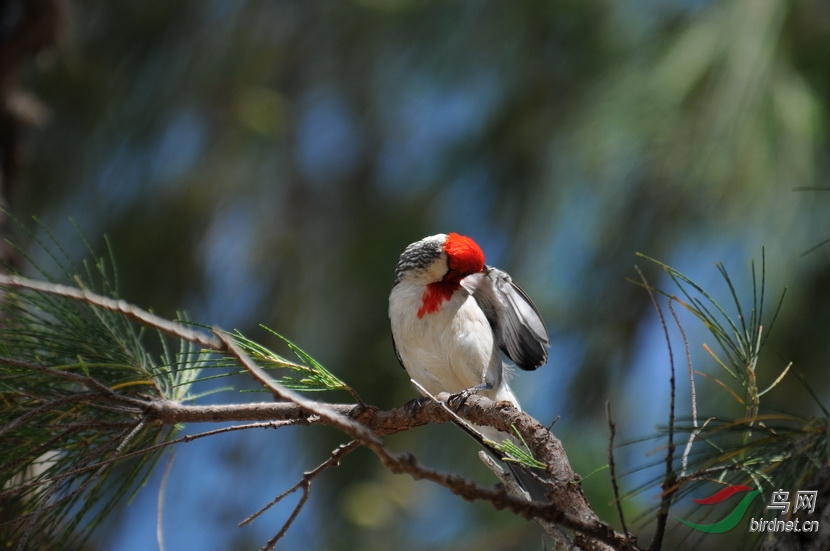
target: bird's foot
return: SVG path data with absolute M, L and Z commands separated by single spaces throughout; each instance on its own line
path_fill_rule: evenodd
M 425 396 L 424 396 L 410 400 L 404 404 L 404 409 L 409 416 L 414 416 L 418 411 L 424 407 L 425 403 L 429 402 L 432 398 Z
M 476 386 L 466 389 L 451 395 L 447 401 L 447 404 L 457 412 L 466 402 L 469 397 L 476 394 L 480 391 L 485 390 L 489 390 L 493 388 L 492 384 L 484 382 Z

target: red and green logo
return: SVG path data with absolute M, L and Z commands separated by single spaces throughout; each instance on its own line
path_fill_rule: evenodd
M 738 524 L 753 500 L 760 492 L 759 490 L 753 490 L 751 487 L 742 485 L 732 485 L 724 488 L 707 498 L 701 499 L 692 499 L 692 501 L 702 505 L 713 505 L 724 501 L 736 494 L 746 492 L 751 492 L 744 496 L 734 509 L 726 517 L 719 521 L 711 524 L 697 524 L 675 517 L 684 524 L 696 530 L 707 533 L 716 534 L 727 532 L 732 529 Z

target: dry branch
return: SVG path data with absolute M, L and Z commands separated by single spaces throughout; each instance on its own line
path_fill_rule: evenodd
M 22 365 L 17 359 L 0 357 L 0 364 L 51 373 L 57 378 L 69 379 L 88 390 L 80 394 L 77 403 L 99 408 L 108 407 L 133 420 L 136 432 L 140 427 L 200 422 L 269 421 L 263 427 L 273 423 L 302 424 L 322 424 L 335 427 L 374 453 L 385 467 L 392 472 L 433 481 L 466 500 L 484 500 L 497 509 L 506 509 L 525 518 L 554 523 L 575 533 L 574 542 L 577 548 L 588 550 L 637 549 L 633 542 L 599 519 L 588 503 L 579 484 L 580 477 L 573 471 L 561 442 L 542 424 L 505 402 L 495 403 L 485 397 L 471 396 L 454 410 L 457 414 L 475 424 L 490 426 L 507 433 L 519 431 L 535 458 L 547 465 L 548 503 L 533 502 L 512 495 L 502 488 L 485 488 L 456 475 L 442 473 L 422 465 L 410 454 L 394 454 L 384 446 L 381 437 L 432 422 L 452 421 L 452 415 L 443 404 L 430 399 L 415 400 L 402 407 L 384 411 L 362 404 L 330 404 L 311 400 L 282 386 L 260 367 L 223 331 L 216 329 L 212 334 L 161 318 L 125 302 L 98 295 L 83 288 L 71 287 L 0 274 L 0 285 L 23 288 L 76 300 L 119 314 L 210 350 L 231 355 L 278 399 L 275 403 L 205 406 L 186 405 L 163 399 L 126 395 L 103 386 L 92 377 L 56 369 L 43 365 Z M 73 476 L 91 470 L 100 471 L 114 462 L 155 450 L 173 443 L 168 441 L 133 452 L 85 465 L 61 476 Z M 11 491 L 26 491 L 26 484 Z M 445 401 L 449 396 L 441 395 L 439 399 Z

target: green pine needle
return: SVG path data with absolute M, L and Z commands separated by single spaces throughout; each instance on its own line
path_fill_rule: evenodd
M 293 362 L 245 336 L 238 330 L 226 333 L 248 356 L 265 369 L 287 369 L 287 373 L 276 379 L 279 383 L 289 389 L 303 391 L 323 391 L 344 390 L 352 393 L 351 388 L 334 375 L 302 349 L 275 331 L 261 324 L 261 327 L 284 342 L 302 363 Z M 237 365 L 228 355 L 225 365 Z
M 735 313 L 733 316 L 706 291 L 684 274 L 660 261 L 639 253 L 637 255 L 660 266 L 669 276 L 684 298 L 656 289 L 659 293 L 679 303 L 704 323 L 722 349 L 725 359 L 719 357 L 706 346 L 707 351 L 724 370 L 740 384 L 745 397 L 742 401 L 747 409 L 747 416 L 751 418 L 757 412 L 760 402 L 760 396 L 778 384 L 790 367 L 779 372 L 771 386 L 762 392 L 757 389 L 757 370 L 760 354 L 780 311 L 786 292 L 785 288 L 769 321 L 765 324 L 764 313 L 766 286 L 765 269 L 765 256 L 762 249 L 760 277 L 756 272 L 755 262 L 751 261 L 752 298 L 747 309 L 742 302 L 726 268 L 720 262 L 716 266 L 729 291 Z
M 495 449 L 504 454 L 503 461 L 510 461 L 522 464 L 524 466 L 543 470 L 547 469 L 547 465 L 535 459 L 529 447 L 523 437 L 514 426 L 513 430 L 522 446 L 520 446 L 514 441 L 510 439 L 505 439 L 499 443 L 485 440 L 488 444 L 492 445 Z
M 784 288 L 771 316 L 765 313 L 766 294 L 765 259 L 762 253 L 760 273 L 756 272 L 755 261 L 750 266 L 752 290 L 749 299 L 741 299 L 732 278 L 723 265 L 717 263 L 717 269 L 728 291 L 732 304 L 727 307 L 718 303 L 709 292 L 677 270 L 657 260 L 640 254 L 644 258 L 660 266 L 679 290 L 678 294 L 652 289 L 672 301 L 679 303 L 701 321 L 714 337 L 721 350 L 717 353 L 704 343 L 703 348 L 714 360 L 716 365 L 730 375 L 725 381 L 700 371 L 695 372 L 716 384 L 744 408 L 744 416 L 736 420 L 720 419 L 699 414 L 699 419 L 673 423 L 675 441 L 682 442 L 685 437 L 693 444 L 684 451 L 684 470 L 675 481 L 673 501 L 683 500 L 700 489 L 699 483 L 710 484 L 747 484 L 766 492 L 782 488 L 802 488 L 815 483 L 814 478 L 827 463 L 829 448 L 827 409 L 822 405 L 809 385 L 805 384 L 824 414 L 823 419 L 762 409 L 761 397 L 774 390 L 788 372 L 796 372 L 791 363 L 770 373 L 761 358 L 761 352 L 780 311 L 786 292 Z M 661 480 L 648 481 L 631 490 L 624 498 L 652 490 Z M 758 386 L 759 373 L 773 380 L 762 391 Z M 651 465 L 640 465 L 634 473 L 665 462 L 664 458 L 656 458 Z M 753 506 L 755 515 L 762 514 L 763 502 L 759 500 Z M 654 510 L 645 511 L 641 521 L 652 521 Z M 738 382 L 734 388 L 726 383 L 731 380 Z M 663 443 L 654 453 L 665 451 Z M 661 433 L 653 439 L 665 437 Z
M 103 307 L 81 293 L 62 295 L 48 286 L 66 280 L 77 289 L 117 300 L 117 274 L 110 244 L 108 256 L 75 264 L 45 227 L 40 234 L 28 233 L 63 274 L 55 275 L 35 266 L 48 285 L 39 287 L 11 284 L 0 286 L 0 494 L 0 542 L 26 542 L 31 549 L 56 541 L 81 542 L 113 509 L 141 487 L 164 450 L 173 440 L 179 427 L 146 421 L 144 413 L 147 402 L 162 400 L 190 403 L 208 394 L 233 388 L 200 387 L 204 381 L 247 373 L 229 356 L 205 349 L 184 337 L 174 338 L 162 331 L 162 326 L 136 320 L 121 309 Z M 288 345 L 300 362 L 291 362 L 237 332 L 230 334 L 241 348 L 264 367 L 289 371 L 279 382 L 291 388 L 309 391 L 352 390 L 304 351 L 274 331 L 265 328 Z M 179 314 L 177 327 L 196 326 Z
M 82 541 L 114 505 L 137 490 L 149 474 L 161 453 L 137 453 L 173 438 L 175 427 L 146 423 L 137 408 L 107 406 L 103 398 L 115 394 L 141 401 L 151 399 L 187 401 L 194 378 L 213 356 L 182 340 L 174 353 L 164 337 L 160 359 L 148 350 L 141 327 L 121 314 L 77 300 L 43 292 L 7 287 L 0 289 L 0 427 L 0 506 L 4 511 L 0 541 L 28 541 L 31 549 L 45 542 L 66 540 L 77 531 Z M 111 256 L 83 263 L 83 270 L 66 272 L 62 278 L 73 281 L 76 287 L 116 298 L 115 266 Z M 52 235 L 46 232 L 52 243 L 39 241 L 56 266 L 66 270 L 77 270 Z M 122 456 L 137 455 L 118 469 L 118 477 L 110 476 L 114 463 Z M 41 269 L 41 276 L 49 282 L 59 279 Z

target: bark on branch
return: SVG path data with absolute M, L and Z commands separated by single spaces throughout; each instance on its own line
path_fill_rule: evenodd
M 588 503 L 579 484 L 580 477 L 572 470 L 561 442 L 535 419 L 505 403 L 495 403 L 483 396 L 472 396 L 457 408 L 457 414 L 476 424 L 490 426 L 509 432 L 513 426 L 522 434 L 536 458 L 548 464 L 551 504 L 523 501 L 502 491 L 480 487 L 459 477 L 437 473 L 420 465 L 410 456 L 394 457 L 388 466 L 395 472 L 404 472 L 416 478 L 432 479 L 465 499 L 484 499 L 498 508 L 506 508 L 524 517 L 550 521 L 583 534 L 575 539 L 583 549 L 609 549 L 632 548 L 623 536 L 598 519 Z M 184 405 L 169 401 L 147 402 L 143 414 L 149 419 L 167 424 L 212 422 L 296 421 L 311 425 L 328 425 L 332 423 L 294 403 L 284 402 L 205 406 Z M 386 436 L 428 424 L 452 421 L 452 417 L 440 403 L 421 397 L 401 407 L 386 411 L 358 404 L 325 404 L 326 408 L 367 428 L 376 436 Z
M 274 395 L 278 402 L 236 405 L 192 406 L 165 400 L 139 397 L 116 392 L 88 376 L 40 365 L 24 365 L 16 359 L 0 357 L 0 363 L 52 373 L 56 378 L 70 379 L 86 390 L 80 399 L 101 408 L 102 402 L 134 419 L 137 428 L 157 424 L 171 425 L 179 423 L 263 421 L 296 424 L 321 424 L 335 427 L 374 453 L 390 472 L 408 474 L 416 479 L 427 479 L 445 487 L 465 500 L 485 500 L 498 509 L 506 509 L 525 518 L 551 522 L 575 532 L 574 543 L 578 548 L 587 550 L 638 549 L 635 543 L 600 520 L 590 507 L 579 484 L 580 478 L 572 469 L 562 444 L 544 425 L 505 402 L 495 403 L 483 396 L 472 396 L 453 408 L 458 415 L 474 424 L 490 426 L 507 433 L 518 431 L 528 445 L 534 457 L 548 466 L 544 482 L 548 487 L 549 503 L 528 501 L 499 488 L 484 488 L 459 476 L 442 473 L 421 465 L 412 455 L 395 455 L 382 444 L 381 437 L 433 422 L 453 421 L 454 417 L 444 404 L 429 398 L 414 400 L 402 407 L 385 411 L 363 404 L 331 404 L 313 401 L 282 386 L 247 356 L 226 332 L 216 329 L 212 333 L 194 330 L 182 324 L 164 319 L 124 302 L 92 293 L 86 289 L 53 284 L 0 274 L 0 285 L 23 288 L 81 301 L 123 315 L 140 323 L 215 351 L 231 355 Z M 108 460 L 81 469 L 102 469 L 112 462 Z M 152 450 L 146 449 L 122 455 L 120 460 Z M 47 402 L 42 408 L 58 407 Z M 444 401 L 449 397 L 444 395 L 437 398 Z

